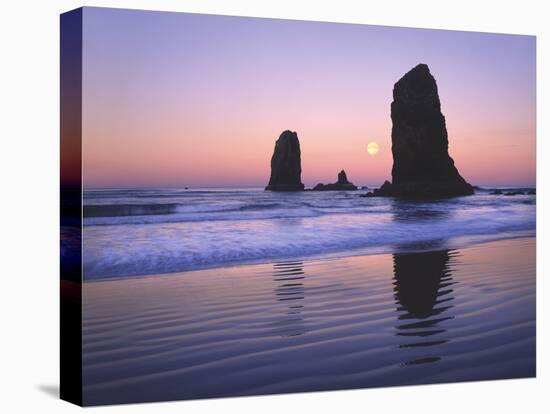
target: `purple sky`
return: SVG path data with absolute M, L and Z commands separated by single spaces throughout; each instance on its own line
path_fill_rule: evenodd
M 342 167 L 355 184 L 380 184 L 391 176 L 391 131 L 390 108 L 393 84 L 417 63 L 427 63 L 437 82 L 449 133 L 450 153 L 461 173 L 471 184 L 535 184 L 535 37 L 525 36 L 267 19 L 94 8 L 84 8 L 83 128 L 84 132 L 84 170 L 86 187 L 134 185 L 265 185 L 269 178 L 269 162 L 275 140 L 284 129 L 297 131 L 302 147 L 302 177 L 305 185 L 333 181 Z M 367 143 L 378 142 L 381 152 L 374 156 L 367 155 Z

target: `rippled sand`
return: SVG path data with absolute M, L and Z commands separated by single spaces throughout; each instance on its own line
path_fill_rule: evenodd
M 97 404 L 293 392 L 458 381 L 529 377 L 535 376 L 535 238 L 523 238 L 488 243 L 452 250 L 362 256 L 325 260 L 308 260 L 223 268 L 117 280 L 84 283 L 83 326 L 84 404 Z

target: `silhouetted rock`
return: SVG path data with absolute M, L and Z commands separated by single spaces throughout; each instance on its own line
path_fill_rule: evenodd
M 352 183 L 348 181 L 347 176 L 343 169 L 338 175 L 338 180 L 336 183 L 326 184 L 318 183 L 313 189 L 313 191 L 354 191 L 358 188 Z
M 304 191 L 304 186 L 301 181 L 301 157 L 300 146 L 297 134 L 286 129 L 280 136 L 276 142 L 274 152 L 271 161 L 271 174 L 269 183 L 265 190 L 278 191 Z
M 493 195 L 515 196 L 518 195 L 536 195 L 536 190 L 534 189 L 508 189 L 500 190 L 502 189 L 497 189 L 492 191 L 488 194 Z
M 338 173 L 338 177 L 337 184 L 339 185 L 343 185 L 350 184 L 350 183 L 347 178 L 347 176 L 344 170 L 342 170 Z
M 392 183 L 386 180 L 381 187 L 365 194 L 361 195 L 361 197 L 368 197 L 385 196 L 389 196 L 390 194 L 393 190 Z
M 386 182 L 380 189 L 373 191 L 372 196 L 391 196 L 421 198 L 431 198 L 460 196 L 473 194 L 473 187 L 461 177 L 448 153 L 448 140 L 445 119 L 440 109 L 440 103 L 436 81 L 431 74 L 427 65 L 419 64 L 400 79 L 394 86 L 391 108 L 392 127 L 392 152 L 393 156 L 392 183 Z

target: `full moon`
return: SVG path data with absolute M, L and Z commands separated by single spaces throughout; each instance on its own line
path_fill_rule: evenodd
M 372 142 L 368 144 L 367 149 L 369 155 L 375 155 L 378 153 L 379 149 L 378 143 Z

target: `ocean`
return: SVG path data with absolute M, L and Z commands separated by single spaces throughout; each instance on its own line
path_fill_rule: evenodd
M 536 195 L 490 195 L 491 189 L 477 190 L 475 195 L 436 201 L 407 201 L 390 198 L 360 198 L 367 190 L 352 192 L 305 192 L 287 193 L 265 192 L 262 188 L 188 189 L 147 188 L 143 189 L 97 189 L 84 191 L 83 272 L 85 280 L 139 276 L 283 260 L 439 249 L 463 247 L 476 242 L 535 235 Z M 503 190 L 527 190 L 510 187 Z

